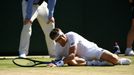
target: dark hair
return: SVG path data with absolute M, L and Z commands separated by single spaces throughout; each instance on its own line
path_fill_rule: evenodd
M 61 29 L 59 28 L 54 28 L 50 33 L 50 35 L 49 35 L 52 40 L 53 40 L 59 35 L 59 31 L 61 31 Z

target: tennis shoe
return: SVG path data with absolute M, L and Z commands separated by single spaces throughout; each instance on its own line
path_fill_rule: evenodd
M 132 50 L 126 50 L 125 53 L 126 56 L 134 56 L 134 51 Z
M 132 61 L 130 59 L 124 58 L 120 58 L 119 61 L 119 65 L 127 65 L 131 64 Z
M 26 54 L 24 53 L 23 53 L 19 55 L 19 57 L 24 58 L 26 58 Z
M 120 54 L 121 52 L 122 51 L 118 50 L 113 54 Z

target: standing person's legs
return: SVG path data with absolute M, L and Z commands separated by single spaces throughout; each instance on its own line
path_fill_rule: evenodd
M 132 47 L 134 40 L 134 18 L 132 18 L 131 23 L 131 27 L 128 33 L 127 38 L 127 47 L 125 53 L 125 55 L 130 56 L 134 56 L 134 50 L 133 52 Z
M 47 3 L 45 2 L 44 2 L 39 6 L 38 11 L 39 14 L 37 18 L 42 29 L 45 35 L 45 38 L 48 50 L 50 57 L 54 57 L 55 55 L 55 47 L 54 49 L 55 45 L 55 42 L 54 41 L 50 39 L 49 34 L 54 27 L 55 29 L 55 23 L 53 23 L 47 24 L 48 18 L 48 12 L 49 12 L 47 7 Z
M 19 52 L 19 56 L 22 57 L 26 57 L 26 56 L 28 53 L 29 45 L 30 41 L 30 37 L 32 33 L 32 30 L 31 25 L 33 24 L 29 23 L 24 25 L 23 26 L 20 38 Z M 22 2 L 22 9 L 23 13 L 22 11 L 23 15 L 23 21 L 25 18 L 26 14 L 27 2 L 24 0 Z M 32 23 L 34 21 L 37 16 L 38 13 L 36 12 L 37 6 L 34 6 L 33 9 L 33 14 L 34 14 L 31 19 Z

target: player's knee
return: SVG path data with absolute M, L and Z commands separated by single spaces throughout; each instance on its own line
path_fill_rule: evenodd
M 118 56 L 109 52 L 107 52 L 107 51 L 103 53 L 101 57 L 101 59 L 109 62 L 113 64 L 117 64 L 118 62 Z

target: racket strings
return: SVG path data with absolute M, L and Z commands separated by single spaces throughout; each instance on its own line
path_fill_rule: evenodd
M 15 63 L 19 65 L 26 66 L 32 66 L 36 64 L 33 62 L 34 61 L 23 59 L 18 59 L 14 60 Z

